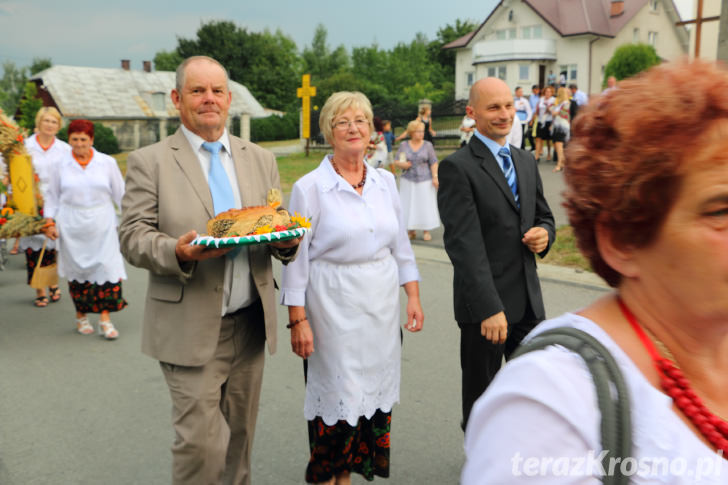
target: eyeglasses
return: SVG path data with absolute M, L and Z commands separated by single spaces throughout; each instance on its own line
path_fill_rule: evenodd
M 349 129 L 352 123 L 359 129 L 366 127 L 364 126 L 369 126 L 369 121 L 364 118 L 358 118 L 353 121 L 345 120 L 340 120 L 332 124 L 333 128 L 341 131 Z

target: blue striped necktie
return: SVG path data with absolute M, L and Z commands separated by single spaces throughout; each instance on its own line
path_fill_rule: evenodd
M 509 150 L 505 146 L 499 150 L 498 155 L 502 157 L 503 163 L 503 170 L 505 177 L 510 189 L 514 196 L 517 206 L 520 207 L 519 201 L 517 181 L 516 177 L 516 173 L 512 162 Z
M 222 143 L 218 141 L 214 142 L 203 142 L 202 147 L 211 154 L 208 181 L 213 202 L 214 214 L 217 215 L 230 209 L 235 207 L 235 200 L 229 179 L 222 165 L 220 157 L 220 151 L 222 147 Z

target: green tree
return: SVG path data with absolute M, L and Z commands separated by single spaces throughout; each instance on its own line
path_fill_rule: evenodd
M 22 98 L 19 103 L 20 116 L 18 122 L 18 124 L 32 132 L 35 126 L 35 118 L 38 111 L 43 105 L 42 101 L 38 96 L 37 88 L 34 82 L 27 82 L 25 85 L 24 93 Z
M 605 68 L 603 83 L 604 88 L 608 77 L 613 76 L 618 80 L 630 77 L 649 68 L 661 62 L 653 46 L 645 44 L 626 44 L 617 48 Z
M 443 69 L 443 74 L 449 79 L 454 79 L 455 71 L 455 59 L 456 55 L 455 51 L 451 49 L 445 50 L 441 49 L 444 45 L 457 39 L 475 30 L 478 25 L 471 20 L 466 20 L 456 19 L 455 24 L 453 25 L 448 24 L 438 30 L 436 38 L 428 44 L 428 50 L 430 59 L 434 62 L 440 65 Z
M 348 71 L 350 67 L 350 59 L 345 47 L 341 45 L 332 50 L 327 42 L 327 28 L 322 24 L 318 24 L 315 31 L 311 45 L 304 48 L 302 55 L 303 72 L 311 74 L 313 80 L 317 81 L 341 72 Z
M 32 62 L 28 69 L 30 76 L 32 76 L 52 66 L 51 58 L 33 58 Z
M 298 60 L 295 43 L 279 31 L 274 34 L 267 31 L 261 33 L 251 32 L 228 21 L 212 21 L 201 26 L 198 30 L 195 39 L 178 38 L 177 54 L 183 59 L 195 55 L 206 55 L 216 59 L 227 68 L 231 79 L 245 85 L 256 98 L 266 107 L 281 109 L 289 108 L 296 98 L 296 87 L 298 83 Z
M 27 69 L 24 67 L 17 67 L 14 62 L 10 61 L 3 62 L 3 75 L 0 79 L 0 108 L 10 117 L 14 116 L 19 102 L 22 96 L 27 78 Z
M 175 71 L 177 67 L 184 59 L 178 54 L 176 50 L 170 51 L 161 50 L 156 53 L 153 59 L 155 70 L 160 71 Z

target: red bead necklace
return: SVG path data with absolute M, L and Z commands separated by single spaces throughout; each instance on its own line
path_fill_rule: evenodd
M 692 388 L 689 382 L 675 362 L 661 355 L 653 342 L 646 334 L 634 315 L 618 296 L 617 301 L 622 312 L 632 327 L 650 355 L 661 377 L 660 381 L 662 389 L 671 397 L 676 405 L 681 411 L 696 427 L 705 438 L 716 448 L 721 451 L 724 459 L 728 459 L 728 422 L 711 412 L 703 403 Z M 653 336 L 654 340 L 669 354 L 669 350 Z
M 366 181 L 367 168 L 367 164 L 363 162 L 363 172 L 361 181 L 357 184 L 350 184 L 354 190 L 364 186 Z M 331 158 L 331 162 L 334 169 L 337 174 L 343 178 L 344 178 L 337 166 L 333 158 Z

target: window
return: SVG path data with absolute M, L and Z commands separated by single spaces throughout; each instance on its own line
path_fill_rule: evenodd
M 538 39 L 542 38 L 542 27 L 541 25 L 537 25 L 532 27 L 532 36 L 534 39 Z
M 165 100 L 166 96 L 164 92 L 156 92 L 152 94 L 152 109 L 155 111 L 165 111 Z
M 488 67 L 487 72 L 488 77 L 495 77 L 496 75 L 496 67 L 494 66 L 490 67 Z
M 519 64 L 519 80 L 529 80 L 530 78 L 530 68 L 529 64 Z
M 506 77 L 506 66 L 498 66 L 498 75 L 497 77 L 502 80 L 505 81 Z
M 472 72 L 468 72 L 467 74 L 466 72 L 467 82 L 467 86 L 472 86 L 472 85 L 474 81 L 474 73 Z
M 531 37 L 532 28 L 531 26 L 521 27 L 521 37 L 524 39 L 530 39 Z
M 639 28 L 634 28 L 633 31 L 633 43 L 639 43 L 640 37 L 640 33 Z
M 650 31 L 649 33 L 648 31 L 648 42 L 651 46 L 655 47 L 657 42 L 657 32 Z
M 496 39 L 499 40 L 505 40 L 506 38 L 506 31 L 503 29 L 501 29 L 496 31 Z
M 516 28 L 509 28 L 508 31 L 508 39 L 514 39 L 517 37 L 516 34 Z
M 657 11 L 658 3 L 659 0 L 650 0 L 649 3 L 649 7 L 651 11 Z
M 573 64 L 569 65 L 569 80 L 574 81 L 577 79 L 577 64 Z

